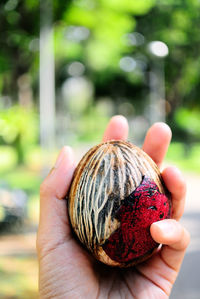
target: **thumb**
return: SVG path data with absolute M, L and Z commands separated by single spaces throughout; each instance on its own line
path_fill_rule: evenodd
M 56 247 L 56 245 L 63 242 L 69 237 L 70 233 L 70 229 L 67 212 L 67 208 L 66 201 L 62 200 L 66 195 L 70 186 L 75 167 L 73 152 L 70 147 L 64 146 L 61 151 L 54 166 L 46 178 L 41 185 L 40 190 L 40 216 L 39 227 L 37 237 L 37 245 L 38 253 L 40 253 L 43 249 L 47 249 L 51 247 Z
M 185 252 L 190 241 L 190 235 L 188 231 L 177 221 L 173 219 L 166 219 L 161 221 L 155 222 L 152 224 L 150 229 L 151 231 L 152 236 L 155 241 L 164 245 L 160 251 L 160 255 L 162 259 L 165 263 L 167 265 L 178 272 L 180 268 Z

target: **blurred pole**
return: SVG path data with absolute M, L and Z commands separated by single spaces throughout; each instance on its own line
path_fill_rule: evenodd
M 150 93 L 150 100 L 149 113 L 148 111 L 150 124 L 152 124 L 156 122 L 165 122 L 166 120 L 166 110 L 165 105 L 166 107 L 165 90 L 165 81 L 164 62 L 164 58 L 168 55 L 169 51 L 167 45 L 164 43 L 160 41 L 154 41 L 148 44 L 149 51 L 152 57 L 152 62 L 151 69 L 149 77 Z
M 52 0 L 41 0 L 40 3 L 40 141 L 41 147 L 45 150 L 50 151 L 54 149 L 55 143 L 55 86 L 54 53 L 53 34 L 52 15 L 53 13 Z
M 150 111 L 149 116 L 150 124 L 152 124 L 156 122 L 164 122 L 166 121 L 165 100 L 165 85 L 164 68 L 164 64 L 163 59 L 159 59 L 158 61 L 153 61 L 152 66 L 152 68 L 149 76 L 150 86 Z

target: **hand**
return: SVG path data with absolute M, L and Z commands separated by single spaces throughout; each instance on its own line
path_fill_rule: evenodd
M 134 267 L 124 269 L 112 268 L 96 262 L 92 256 L 74 239 L 71 230 L 67 213 L 66 201 L 63 199 L 66 195 L 69 188 L 75 167 L 74 159 L 72 150 L 68 147 L 63 147 L 55 165 L 55 166 L 41 185 L 40 220 L 37 238 L 37 247 L 39 263 L 39 289 L 41 298 L 54 298 L 71 299 L 116 298 L 135 298 L 139 299 L 154 298 L 164 299 L 168 297 L 180 269 L 184 254 L 189 242 L 189 234 L 181 225 L 178 221 L 183 214 L 186 189 L 184 180 L 179 170 L 174 167 L 168 167 L 162 173 L 163 178 L 167 187 L 172 194 L 173 210 L 173 219 L 160 221 L 152 224 L 150 229 L 152 237 L 156 242 L 164 244 L 161 250 L 156 253 L 152 258 Z M 148 130 L 143 146 L 143 150 L 160 166 L 166 153 L 171 137 L 171 132 L 168 126 L 162 123 L 156 123 Z M 121 116 L 115 116 L 111 120 L 104 134 L 103 141 L 114 139 L 118 140 L 127 138 L 128 134 L 128 125 L 126 119 Z

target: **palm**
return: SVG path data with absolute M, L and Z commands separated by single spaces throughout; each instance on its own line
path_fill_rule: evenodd
M 163 261 L 159 252 L 152 258 L 148 261 L 141 264 L 135 267 L 125 269 L 111 268 L 96 261 L 81 245 L 74 237 L 71 231 L 66 231 L 66 235 L 57 243 L 52 243 L 50 248 L 44 251 L 43 256 L 40 263 L 48 265 L 50 263 L 53 270 L 53 274 L 56 279 L 54 282 L 56 287 L 58 280 L 60 285 L 65 285 L 61 298 L 147 298 L 167 298 L 170 292 L 173 283 L 178 272 L 171 268 Z M 48 281 L 48 272 L 41 278 Z M 68 222 L 68 221 L 62 225 L 65 226 Z M 60 265 L 62 265 L 62 270 L 60 269 Z M 69 225 L 67 230 L 70 230 Z
M 189 239 L 188 233 L 183 229 L 179 223 L 174 220 L 167 220 L 159 221 L 168 225 L 167 233 L 154 223 L 151 227 L 151 234 L 155 241 L 159 243 L 167 244 L 150 259 L 134 267 L 122 269 L 108 267 L 96 261 L 79 243 L 74 236 L 71 230 L 67 215 L 66 201 L 58 200 L 64 198 L 68 190 L 74 170 L 73 159 L 71 150 L 65 149 L 66 152 L 61 153 L 61 161 L 49 175 L 43 183 L 41 187 L 41 205 L 40 222 L 37 241 L 38 253 L 40 269 L 40 276 L 39 281 L 41 298 L 93 298 L 135 298 L 139 299 L 154 298 L 168 298 L 170 292 L 179 270 Z M 169 129 L 158 124 L 150 129 L 146 137 L 143 148 L 153 159 L 158 165 L 162 162 L 170 140 L 170 136 Z M 169 190 L 172 194 L 173 208 L 173 219 L 179 219 L 183 213 L 185 190 L 185 184 L 179 172 L 173 168 L 168 168 L 163 173 L 163 178 Z M 128 131 L 126 123 L 119 116 L 110 122 L 104 135 L 104 140 L 115 139 L 126 139 Z
M 96 262 L 73 238 L 65 242 L 58 245 L 54 251 L 50 250 L 49 252 L 45 257 L 45 262 L 50 259 L 55 272 L 54 274 L 61 284 L 62 282 L 65 286 L 64 294 L 63 298 L 146 298 L 167 298 L 176 275 L 176 272 L 165 264 L 162 260 L 159 253 L 155 256 L 151 260 L 136 267 L 124 269 L 111 268 Z M 58 266 L 62 264 L 63 269 L 61 272 Z

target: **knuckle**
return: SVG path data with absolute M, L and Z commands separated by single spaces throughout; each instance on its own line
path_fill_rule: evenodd
M 52 187 L 48 182 L 46 178 L 41 184 L 40 187 L 40 194 L 41 198 L 47 195 L 51 192 L 52 188 Z

